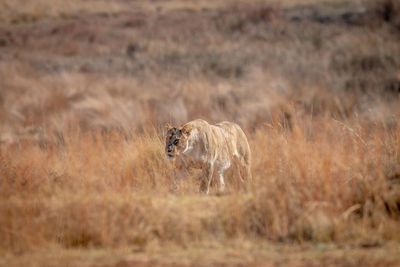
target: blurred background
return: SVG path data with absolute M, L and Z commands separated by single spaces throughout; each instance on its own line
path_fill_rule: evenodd
M 283 111 L 295 107 L 299 112 L 313 116 L 326 115 L 342 120 L 354 118 L 390 122 L 399 111 L 400 71 L 400 3 L 395 0 L 347 0 L 239 1 L 205 0 L 201 1 L 181 0 L 155 1 L 55 0 L 0 0 L 0 141 L 10 143 L 27 139 L 46 143 L 49 134 L 58 134 L 71 124 L 78 125 L 82 129 L 142 129 L 150 125 L 157 127 L 167 122 L 178 124 L 197 118 L 202 118 L 210 121 L 233 120 L 250 132 L 273 119 L 274 110 Z

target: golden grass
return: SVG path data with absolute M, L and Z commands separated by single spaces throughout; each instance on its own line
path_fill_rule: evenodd
M 254 158 L 253 169 L 254 184 L 249 193 L 237 193 L 231 189 L 231 193 L 222 197 L 200 195 L 195 177 L 182 181 L 183 187 L 177 194 L 169 193 L 172 184 L 171 165 L 163 154 L 162 131 L 154 129 L 147 133 L 140 134 L 133 131 L 128 137 L 125 130 L 104 133 L 94 131 L 82 132 L 74 127 L 58 136 L 42 146 L 29 142 L 1 146 L 1 163 L 0 249 L 18 252 L 29 251 L 44 247 L 102 247 L 107 248 L 131 246 L 144 251 L 148 247 L 171 243 L 184 246 L 208 240 L 222 243 L 238 238 L 249 240 L 336 242 L 349 242 L 355 244 L 375 243 L 382 244 L 391 240 L 399 242 L 399 213 L 394 203 L 398 203 L 399 199 L 392 199 L 394 190 L 400 190 L 387 179 L 395 176 L 400 154 L 400 134 L 398 120 L 390 127 L 380 124 L 367 125 L 361 122 L 339 122 L 328 117 L 315 118 L 299 116 L 294 109 L 290 129 L 279 121 L 260 127 L 249 136 Z

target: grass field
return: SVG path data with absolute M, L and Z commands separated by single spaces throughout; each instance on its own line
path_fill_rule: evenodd
M 321 266 L 400 266 L 400 4 L 391 0 L 363 1 L 200 1 L 68 1 L 0 1 L 0 266 L 244 266 Z M 252 183 L 246 193 L 228 187 L 234 182 L 227 177 L 228 194 L 206 196 L 199 192 L 199 173 L 193 172 L 182 183 L 178 192 L 173 192 L 173 167 L 164 154 L 165 123 L 180 124 L 200 117 L 211 122 L 226 120 L 238 122 L 247 134 L 252 152 Z

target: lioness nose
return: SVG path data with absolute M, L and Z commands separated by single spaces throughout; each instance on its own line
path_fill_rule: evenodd
M 172 152 L 172 145 L 168 145 L 168 152 Z

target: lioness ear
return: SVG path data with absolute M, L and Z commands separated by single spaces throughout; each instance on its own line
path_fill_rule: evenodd
M 173 128 L 168 122 L 166 126 L 168 132 L 170 130 Z
M 186 125 L 181 129 L 182 133 L 183 133 L 187 136 L 190 136 L 192 130 L 192 126 L 190 125 Z

